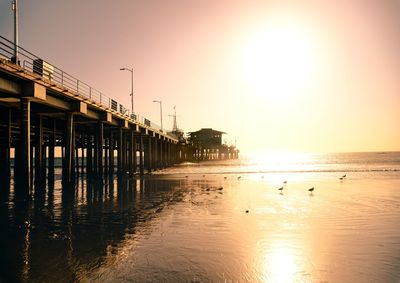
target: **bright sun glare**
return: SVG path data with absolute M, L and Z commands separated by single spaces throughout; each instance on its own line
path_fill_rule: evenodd
M 244 58 L 244 70 L 246 79 L 257 94 L 273 100 L 285 100 L 292 96 L 298 94 L 309 82 L 312 78 L 314 61 L 312 41 L 308 35 L 301 29 L 294 25 L 282 25 L 273 25 L 253 33 L 249 40 L 247 41 Z

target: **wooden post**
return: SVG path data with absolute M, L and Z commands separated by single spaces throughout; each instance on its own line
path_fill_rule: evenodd
M 144 170 L 143 153 L 144 148 L 143 139 L 143 134 L 144 133 L 140 132 L 140 136 L 139 151 L 139 167 L 141 177 L 143 174 L 144 176 Z
M 128 159 L 128 165 L 129 175 L 132 176 L 134 175 L 133 170 L 133 158 L 134 148 L 132 136 L 133 130 L 130 130 L 128 133 L 128 142 L 129 146 Z
M 159 144 L 159 168 L 164 168 L 163 159 L 164 161 L 163 142 L 162 137 L 160 137 Z
M 92 174 L 93 165 L 92 158 L 93 160 L 92 149 L 92 138 L 90 133 L 88 133 L 87 136 L 87 142 L 86 146 L 87 150 L 86 155 L 86 168 L 87 176 L 91 176 Z
M 108 158 L 109 152 L 109 140 L 110 139 L 106 138 L 104 140 L 104 169 L 103 173 L 104 177 L 106 177 L 108 176 L 109 166 L 109 156 Z
M 76 178 L 78 179 L 80 175 L 79 168 L 80 170 L 79 158 L 79 154 L 78 149 L 79 151 L 79 145 L 76 144 L 75 149 L 75 166 L 74 170 L 76 173 Z
M 66 128 L 64 137 L 65 151 L 65 162 L 64 166 L 65 168 L 63 176 L 63 180 L 64 184 L 68 185 L 71 184 L 72 180 L 72 174 L 73 154 L 74 150 L 73 149 L 74 144 L 73 141 L 74 131 L 73 114 L 69 112 L 66 116 Z
M 119 126 L 117 136 L 117 155 L 117 173 L 120 178 L 122 175 L 122 169 L 123 171 L 122 164 L 122 128 L 123 127 Z
M 81 170 L 82 176 L 84 175 L 84 171 L 85 171 L 84 167 L 85 153 L 85 143 L 84 136 L 85 135 L 81 134 Z
M 99 121 L 98 126 L 97 143 L 97 147 L 98 165 L 98 175 L 101 179 L 103 175 L 103 146 L 104 138 L 103 125 L 102 121 Z
M 35 169 L 34 167 L 35 172 L 34 176 L 35 180 L 35 188 L 41 186 L 42 182 L 42 164 L 43 164 L 42 160 L 43 152 L 42 154 L 43 134 L 43 120 L 41 115 L 36 116 L 35 131 L 35 158 L 34 156 Z
M 7 109 L 5 112 L 4 118 L 5 125 L 6 125 L 3 139 L 0 142 L 0 184 L 4 185 L 5 193 L 0 188 L 0 194 L 8 195 L 9 191 L 11 175 L 10 162 L 11 135 L 11 109 Z
M 137 152 L 136 139 L 135 134 L 133 129 L 131 132 L 132 147 L 133 158 L 132 163 L 133 161 L 133 168 L 132 173 L 133 175 L 136 174 L 137 170 Z
M 52 129 L 49 140 L 49 155 L 48 174 L 48 180 L 49 188 L 54 188 L 55 176 L 54 162 L 55 158 L 55 154 L 56 134 L 56 123 L 54 119 L 52 122 Z
M 150 172 L 152 168 L 151 167 L 151 137 L 147 137 L 147 143 L 144 144 L 144 164 L 146 170 Z
M 127 143 L 126 136 L 123 132 L 122 135 L 122 173 L 125 177 L 127 170 Z
M 153 166 L 154 170 L 155 170 L 159 169 L 159 165 L 158 148 L 158 141 L 157 137 L 155 137 L 153 143 Z
M 18 165 L 18 167 L 14 173 L 14 182 L 16 185 L 15 190 L 15 194 L 17 198 L 27 198 L 32 190 L 32 185 L 30 176 L 31 174 L 31 155 L 30 132 L 30 123 L 31 119 L 30 106 L 30 98 L 21 98 L 20 105 L 21 116 L 20 127 L 20 141 L 15 151 Z
M 96 131 L 96 127 L 94 127 L 93 139 L 94 143 L 93 150 L 93 171 L 94 175 L 97 175 L 98 171 L 98 166 L 99 152 L 98 147 L 99 149 L 99 142 L 98 131 Z
M 114 132 L 110 131 L 109 144 L 109 174 L 111 178 L 109 179 L 112 179 L 112 177 L 114 174 L 114 148 L 115 150 L 114 143 L 113 133 Z

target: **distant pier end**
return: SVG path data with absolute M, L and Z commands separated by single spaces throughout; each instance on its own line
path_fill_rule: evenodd
M 237 159 L 239 154 L 239 150 L 235 146 L 222 143 L 222 135 L 227 133 L 221 131 L 215 130 L 211 128 L 203 128 L 195 132 L 191 132 L 188 140 L 191 145 L 191 151 L 193 159 L 198 160 L 216 160 L 233 159 Z

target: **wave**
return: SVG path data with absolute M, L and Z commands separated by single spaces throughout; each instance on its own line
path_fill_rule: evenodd
M 172 173 L 177 174 L 181 173 L 182 174 L 211 174 L 209 173 L 216 174 L 266 174 L 289 173 L 369 173 L 390 172 L 400 172 L 400 169 L 395 168 L 383 169 L 332 169 L 326 169 L 314 170 L 316 169 L 308 170 L 228 170 L 230 171 L 224 170 L 213 171 L 207 170 L 186 170 L 184 171 L 176 170 L 177 168 L 173 170 L 168 170 L 168 169 L 160 171 L 153 173 L 160 174 L 167 174 Z

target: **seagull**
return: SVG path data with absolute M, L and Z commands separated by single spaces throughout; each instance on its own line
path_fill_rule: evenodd
M 341 180 L 342 180 L 345 178 L 343 177 L 338 178 Z
M 281 187 L 277 190 L 281 191 L 285 188 L 283 187 Z
M 241 176 L 238 176 L 237 180 L 238 178 L 238 180 L 241 179 Z
M 307 190 L 310 192 L 313 192 L 314 191 L 314 187 L 311 188 Z
M 222 186 L 217 189 L 219 190 L 223 190 L 223 187 Z
M 346 176 L 346 174 L 341 177 L 343 178 L 347 177 Z
M 287 184 L 287 183 L 286 179 L 284 182 L 283 180 L 283 184 Z

